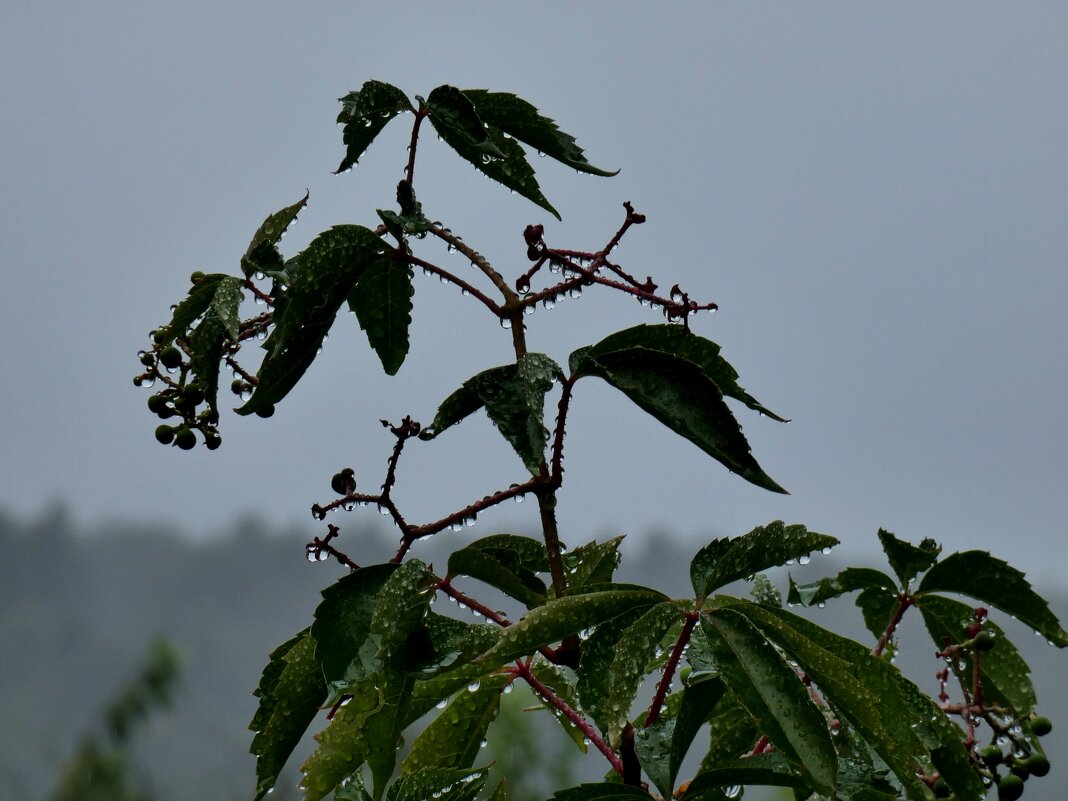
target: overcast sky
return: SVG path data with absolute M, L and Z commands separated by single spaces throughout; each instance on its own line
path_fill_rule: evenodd
M 233 271 L 261 219 L 310 190 L 312 202 L 283 244 L 288 256 L 332 223 L 375 224 L 374 207 L 389 207 L 405 158 L 407 124 L 395 121 L 350 175 L 330 175 L 342 156 L 336 98 L 373 77 L 423 96 L 441 83 L 519 93 L 576 135 L 594 164 L 623 171 L 614 179 L 579 176 L 548 160 L 535 160 L 543 190 L 563 215 L 563 222 L 489 182 L 428 136 L 421 151 L 416 184 L 425 207 L 513 278 L 524 265 L 523 225 L 544 222 L 550 244 L 596 250 L 619 225 L 625 199 L 650 218 L 616 253 L 624 268 L 721 304 L 694 326 L 720 344 L 750 393 L 793 422 L 784 425 L 737 410 L 758 461 L 792 495 L 779 497 L 749 486 L 593 379 L 578 385 L 560 511 L 564 539 L 572 545 L 611 531 L 642 539 L 666 527 L 699 542 L 780 518 L 840 537 L 845 558 L 865 558 L 880 525 L 913 540 L 930 535 L 951 550 L 989 548 L 1048 583 L 1062 584 L 1068 472 L 1064 306 L 1068 298 L 1068 6 L 1058 3 L 757 4 L 537 3 L 44 2 L 7 2 L 0 13 L 0 239 L 2 243 L 0 507 L 34 515 L 58 498 L 86 521 L 133 516 L 183 522 L 191 532 L 210 532 L 251 509 L 274 521 L 307 520 L 310 503 L 328 498 L 331 473 L 350 464 L 368 489 L 378 484 L 391 443 L 378 418 L 430 420 L 438 402 L 471 374 L 509 358 L 509 337 L 458 293 L 418 277 L 412 353 L 397 379 L 387 379 L 351 317 L 343 314 L 317 364 L 270 421 L 223 415 L 221 450 L 184 452 L 156 445 L 145 392 L 131 386 L 138 350 L 185 292 L 190 270 Z M 396 497 L 411 520 L 430 520 L 523 477 L 523 467 L 483 418 L 413 451 L 401 467 Z M 530 317 L 530 345 L 559 359 L 614 330 L 661 318 L 630 300 L 586 295 Z M 478 534 L 533 525 L 529 503 L 482 516 Z M 460 259 L 428 248 L 429 259 Z

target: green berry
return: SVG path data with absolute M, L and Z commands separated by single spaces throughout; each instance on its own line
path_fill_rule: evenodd
M 183 450 L 190 450 L 196 446 L 196 437 L 193 431 L 189 429 L 183 429 L 176 434 L 175 441 L 175 445 Z
M 167 403 L 165 398 L 159 394 L 154 394 L 148 398 L 147 403 L 148 409 L 155 414 L 160 414 L 161 411 L 167 408 Z
M 1030 774 L 1025 761 L 1019 760 L 1014 760 L 1010 768 L 1011 774 L 1018 777 L 1025 782 L 1029 778 Z
M 974 638 L 974 646 L 977 651 L 983 652 L 987 652 L 994 648 L 996 641 L 996 637 L 991 631 L 982 631 Z
M 1014 775 L 1010 774 L 1001 778 L 998 783 L 998 795 L 999 801 L 1016 801 L 1022 796 L 1024 789 L 1024 783 L 1022 779 Z
M 190 281 L 194 284 L 198 284 L 202 282 L 205 277 L 205 273 L 201 271 L 194 271 L 190 276 Z
M 155 437 L 160 444 L 168 445 L 175 439 L 175 431 L 173 427 L 164 424 L 157 427 L 155 431 Z
M 331 482 L 331 487 L 336 494 L 344 496 L 348 495 L 351 490 L 355 488 L 355 483 L 354 472 L 352 468 L 346 468 L 333 475 Z
M 182 392 L 182 398 L 194 408 L 205 400 L 205 395 L 201 387 L 196 384 L 190 384 Z
M 998 765 L 1003 761 L 1004 755 L 999 747 L 995 745 L 985 747 L 980 753 L 980 756 L 987 765 L 991 767 Z
M 274 415 L 275 411 L 274 405 L 272 404 L 259 409 L 255 412 L 259 417 L 264 418 L 268 418 Z
M 1052 723 L 1049 718 L 1042 716 L 1033 716 L 1030 722 L 1032 732 L 1036 735 L 1041 737 L 1049 734 L 1052 729 Z
M 236 395 L 240 395 L 246 388 L 248 386 L 246 382 L 240 379 L 235 379 L 231 384 L 230 388 L 232 393 Z
M 142 376 L 135 376 L 133 379 L 133 384 L 138 387 L 142 386 L 144 380 Z
M 218 449 L 221 445 L 221 436 L 216 435 L 206 437 L 205 441 L 205 445 L 208 450 L 214 450 Z
M 165 329 L 158 329 L 151 332 L 151 336 L 155 344 L 163 344 L 166 338 L 165 333 Z
M 1047 775 L 1050 769 L 1050 762 L 1046 756 L 1038 753 L 1034 753 L 1024 762 L 1030 774 L 1041 777 Z
M 155 362 L 155 358 L 153 353 L 146 351 L 142 351 L 139 355 L 140 363 L 144 366 L 149 367 L 153 366 Z
M 164 348 L 161 352 L 159 357 L 160 361 L 166 368 L 171 369 L 179 367 L 182 361 L 182 355 L 180 350 L 176 347 L 172 345 Z

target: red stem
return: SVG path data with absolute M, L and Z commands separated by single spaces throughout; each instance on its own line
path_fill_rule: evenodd
M 659 718 L 660 710 L 669 691 L 679 662 L 699 618 L 698 612 L 687 613 L 686 620 L 667 662 L 664 667 L 663 673 L 643 724 L 643 728 L 647 728 L 655 723 Z
M 878 657 L 881 656 L 894 634 L 906 610 L 916 602 L 914 596 L 904 594 L 898 595 L 899 605 L 883 634 L 874 648 L 871 654 Z

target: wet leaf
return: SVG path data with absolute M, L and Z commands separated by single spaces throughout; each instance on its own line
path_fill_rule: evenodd
M 689 801 L 697 798 L 710 789 L 722 787 L 735 787 L 754 785 L 804 788 L 808 787 L 808 779 L 802 775 L 777 753 L 766 753 L 726 762 L 712 769 L 704 771 L 695 776 L 681 797 L 681 801 Z
M 554 801 L 649 801 L 650 796 L 639 788 L 617 783 L 601 782 L 603 783 L 588 783 L 565 789 L 555 791 L 553 797 Z
M 575 683 L 564 669 L 552 664 L 538 653 L 532 662 L 531 669 L 534 676 L 574 710 L 581 713 L 582 709 Z M 535 693 L 535 697 L 541 701 L 543 708 L 547 710 L 561 726 L 570 739 L 574 742 L 581 752 L 586 753 L 588 749 L 584 732 L 571 720 Z
M 425 801 L 432 798 L 436 801 L 473 801 L 481 791 L 488 777 L 488 768 L 480 768 L 472 770 L 464 770 L 449 768 L 425 768 L 403 775 L 391 785 L 386 796 L 386 801 Z
M 545 602 L 547 589 L 544 582 L 531 570 L 523 566 L 516 552 L 505 550 L 490 551 L 470 546 L 454 552 L 449 556 L 448 569 L 449 575 L 466 575 L 484 582 L 496 588 L 530 608 Z
M 623 540 L 623 536 L 619 536 L 602 543 L 591 542 L 567 552 L 563 556 L 564 565 L 568 575 L 569 592 L 578 593 L 583 587 L 602 585 L 611 582 L 615 571 L 620 561 L 619 547 Z
M 582 643 L 582 656 L 577 673 L 577 688 L 582 706 L 604 732 L 609 726 L 604 707 L 611 688 L 611 666 L 616 654 L 617 644 L 623 632 L 644 614 L 646 607 L 638 607 L 613 618 L 592 629 Z
M 935 563 L 940 552 L 941 548 L 935 541 L 929 538 L 923 540 L 918 547 L 898 538 L 890 532 L 880 529 L 878 535 L 880 541 L 893 570 L 900 580 L 902 587 L 906 587 L 915 577 L 919 573 L 928 569 Z
M 171 321 L 165 326 L 158 330 L 157 334 L 161 345 L 170 344 L 177 337 L 184 336 L 190 327 L 210 306 L 220 283 L 225 279 L 231 279 L 228 275 L 220 273 L 206 275 L 190 289 L 188 295 L 174 308 Z
M 254 235 L 241 261 L 241 268 L 245 278 L 251 278 L 256 272 L 265 273 L 281 270 L 284 265 L 284 261 L 277 248 L 277 244 L 303 208 L 307 205 L 309 197 L 307 192 L 304 197 L 296 203 L 270 215 L 264 221 Z
M 343 107 L 337 118 L 337 122 L 343 125 L 343 140 L 346 147 L 346 155 L 335 172 L 341 173 L 355 166 L 361 156 L 389 121 L 399 114 L 408 111 L 414 111 L 407 97 L 401 90 L 387 83 L 372 80 L 365 82 L 361 88 L 339 99 Z
M 369 343 L 378 355 L 387 374 L 395 375 L 404 361 L 409 349 L 409 328 L 411 321 L 413 288 L 411 267 L 405 262 L 392 258 L 380 258 L 370 262 L 362 276 L 348 294 L 347 299 L 350 309 L 355 313 L 361 327 L 367 334 Z

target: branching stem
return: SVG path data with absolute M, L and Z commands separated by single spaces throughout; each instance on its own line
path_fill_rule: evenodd
M 647 728 L 655 723 L 659 718 L 661 708 L 670 689 L 676 670 L 694 629 L 699 619 L 699 613 L 693 612 L 687 614 L 686 619 L 667 662 L 664 667 L 662 676 L 655 693 L 642 727 Z

